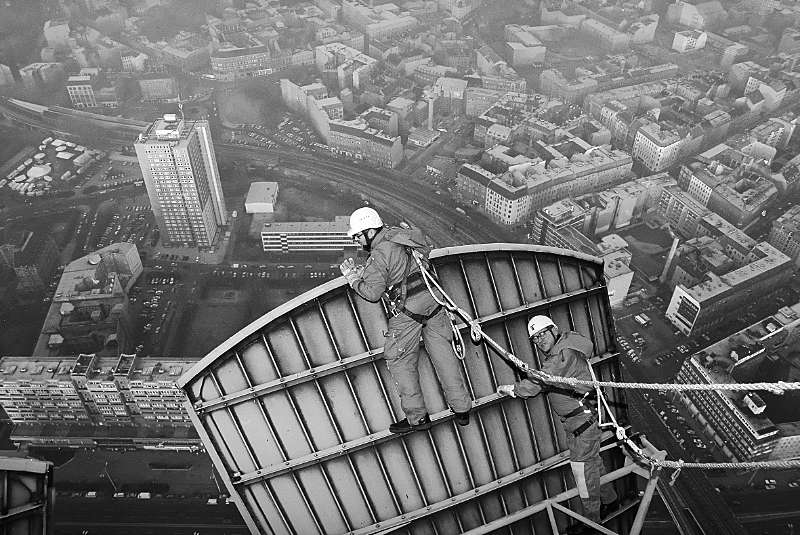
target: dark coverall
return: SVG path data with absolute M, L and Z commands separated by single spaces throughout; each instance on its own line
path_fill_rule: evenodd
M 389 319 L 384 348 L 384 357 L 388 368 L 396 383 L 401 400 L 401 406 L 410 424 L 415 425 L 427 413 L 420 385 L 418 365 L 420 335 L 434 367 L 448 404 L 456 412 L 467 412 L 471 407 L 471 399 L 464 383 L 460 366 L 451 344 L 453 335 L 450 318 L 428 291 L 415 260 L 408 253 L 403 245 L 394 241 L 398 233 L 416 233 L 417 239 L 425 237 L 419 230 L 393 229 L 383 228 L 374 238 L 371 244 L 371 251 L 360 278 L 351 285 L 354 291 L 368 301 L 376 302 L 391 288 L 400 285 L 406 277 L 405 312 L 400 312 Z M 409 314 L 417 316 L 416 321 Z
M 594 521 L 600 520 L 600 505 L 614 502 L 618 497 L 611 485 L 600 487 L 600 477 L 606 471 L 600 454 L 601 432 L 592 409 L 581 400 L 581 396 L 592 390 L 590 386 L 576 386 L 574 390 L 570 390 L 561 385 L 547 386 L 529 379 L 525 379 L 514 384 L 514 395 L 524 398 L 536 396 L 542 392 L 546 392 L 552 408 L 559 417 L 564 427 L 570 452 L 570 463 L 575 481 L 584 507 L 584 515 Z M 549 354 L 545 354 L 545 358 L 541 370 L 554 376 L 571 377 L 584 380 L 592 380 L 587 357 L 593 354 L 593 346 L 590 340 L 576 332 L 569 331 L 560 334 Z

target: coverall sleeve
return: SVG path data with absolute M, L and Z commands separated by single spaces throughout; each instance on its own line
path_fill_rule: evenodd
M 579 370 L 581 354 L 571 348 L 565 348 L 559 354 L 545 360 L 540 370 L 552 376 L 584 378 Z M 523 398 L 532 397 L 540 394 L 544 387 L 549 383 L 545 381 L 541 382 L 527 379 L 515 383 L 515 394 Z M 575 389 L 582 393 L 591 389 L 591 387 L 578 387 Z M 553 381 L 552 386 L 559 386 L 563 388 L 563 384 Z
M 389 286 L 389 272 L 387 259 L 383 251 L 379 250 L 374 250 L 370 256 L 365 265 L 360 279 L 351 286 L 359 295 L 368 301 L 373 302 L 377 302 Z

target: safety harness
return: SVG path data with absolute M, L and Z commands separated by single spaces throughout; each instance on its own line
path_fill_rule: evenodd
M 438 287 L 438 279 L 436 275 L 430 272 L 428 255 L 430 248 L 424 241 L 424 236 L 421 232 L 411 228 L 402 227 L 387 230 L 387 239 L 403 247 L 407 257 L 404 273 L 402 280 L 388 289 L 383 296 L 392 315 L 403 314 L 423 326 L 443 309 L 443 305 L 430 286 L 430 280 L 434 281 Z M 407 309 L 405 305 L 407 299 L 424 292 L 430 292 L 437 304 L 430 313 L 426 314 L 415 313 Z M 460 331 L 455 326 L 455 318 L 453 312 L 448 310 L 453 337 L 451 343 L 452 348 L 459 359 L 464 360 L 464 346 Z M 415 264 L 420 270 L 410 273 Z

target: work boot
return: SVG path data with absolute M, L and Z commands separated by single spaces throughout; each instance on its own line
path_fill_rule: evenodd
M 406 417 L 403 420 L 390 424 L 389 431 L 396 434 L 401 434 L 419 430 L 428 429 L 431 425 L 429 415 L 425 414 L 419 421 L 417 424 L 411 424 Z
M 468 410 L 464 412 L 455 412 L 454 410 L 455 416 L 455 422 L 460 426 L 465 426 L 469 425 L 470 421 L 470 411 Z

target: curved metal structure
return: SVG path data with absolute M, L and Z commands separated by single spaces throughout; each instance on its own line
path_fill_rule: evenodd
M 252 534 L 361 534 L 393 531 L 438 534 L 473 533 L 555 533 L 565 527 L 570 508 L 580 511 L 568 466 L 565 438 L 543 395 L 526 401 L 498 397 L 495 386 L 517 380 L 517 372 L 482 346 L 467 345 L 463 370 L 475 404 L 471 426 L 456 427 L 428 359 L 419 360 L 424 393 L 434 424 L 429 430 L 401 436 L 389 434 L 386 427 L 402 414 L 393 383 L 381 355 L 388 314 L 381 303 L 369 303 L 357 297 L 341 277 L 304 294 L 266 314 L 226 341 L 180 378 L 179 384 L 188 396 L 186 407 L 206 447 Z M 560 326 L 581 332 L 595 343 L 594 368 L 600 379 L 619 379 L 612 317 L 600 260 L 577 252 L 518 244 L 488 244 L 435 250 L 430 259 L 447 293 L 481 323 L 485 332 L 528 364 L 538 368 L 539 362 L 527 339 L 526 322 L 532 314 L 549 313 Z M 604 444 L 608 477 L 621 496 L 634 485 L 633 470 L 614 441 Z M 628 533 L 633 523 L 633 511 L 625 508 L 605 525 L 618 533 Z M 608 392 L 619 418 L 625 420 L 625 405 L 618 392 Z
M 19 535 L 48 535 L 53 533 L 53 526 L 51 520 L 54 497 L 53 476 L 53 463 L 20 457 L 2 457 L 0 459 L 0 533 Z

